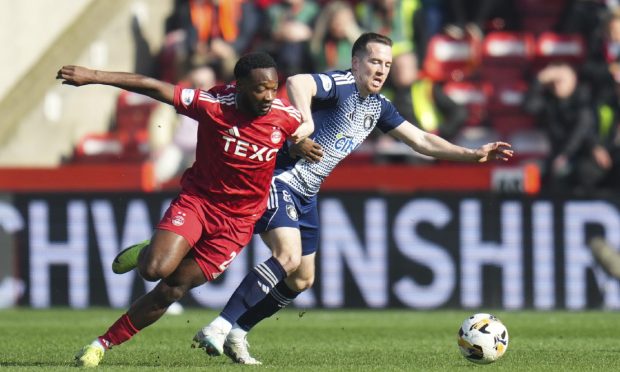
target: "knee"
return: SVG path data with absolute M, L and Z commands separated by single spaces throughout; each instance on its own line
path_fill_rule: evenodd
M 170 272 L 157 262 L 153 261 L 148 262 L 139 262 L 138 269 L 140 276 L 144 279 L 148 281 L 157 281 L 162 279 L 168 276 Z
M 301 264 L 301 252 L 297 253 L 287 252 L 283 252 L 275 257 L 282 266 L 286 273 L 290 274 L 299 268 Z

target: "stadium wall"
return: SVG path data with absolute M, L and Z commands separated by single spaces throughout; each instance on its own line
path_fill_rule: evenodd
M 595 235 L 605 236 L 614 246 L 620 246 L 620 199 L 579 198 L 558 196 L 540 197 L 513 196 L 491 193 L 435 193 L 395 194 L 360 192 L 327 192 L 320 199 L 321 234 L 317 278 L 314 288 L 298 298 L 294 306 L 305 308 L 373 308 L 402 307 L 414 309 L 465 308 L 558 309 L 620 308 L 620 282 L 610 277 L 595 265 L 586 243 Z M 116 276 L 110 269 L 111 260 L 122 247 L 148 237 L 174 193 L 67 193 L 56 194 L 8 193 L 0 196 L 0 239 L 4 247 L 0 252 L 0 282 L 10 278 L 16 284 L 1 295 L 12 299 L 19 305 L 41 308 L 60 306 L 79 308 L 94 306 L 125 307 L 154 284 L 143 281 L 134 272 Z M 221 307 L 250 267 L 268 257 L 268 250 L 257 238 L 217 281 L 195 289 L 183 302 L 186 306 Z

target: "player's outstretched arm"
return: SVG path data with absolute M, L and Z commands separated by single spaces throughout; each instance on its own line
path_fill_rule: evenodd
M 76 86 L 80 86 L 92 84 L 98 84 L 114 86 L 126 90 L 146 95 L 162 102 L 167 103 L 172 105 L 174 97 L 174 85 L 138 74 L 122 72 L 113 72 L 94 70 L 79 66 L 68 65 L 63 67 L 58 71 L 56 79 L 63 80 L 61 84 Z
M 298 129 L 293 134 L 291 138 L 296 144 L 313 133 L 314 129 L 314 123 L 312 118 L 311 105 L 312 98 L 316 95 L 317 89 L 316 84 L 312 76 L 308 74 L 301 74 L 288 77 L 286 84 L 288 97 L 291 102 L 302 114 L 302 123 Z
M 470 149 L 455 145 L 436 135 L 423 131 L 406 121 L 388 133 L 403 141 L 416 151 L 422 154 L 445 160 L 477 162 L 485 162 L 497 160 L 506 161 L 510 159 L 513 155 L 513 151 L 510 144 L 505 142 L 496 142 L 488 143 L 476 149 Z

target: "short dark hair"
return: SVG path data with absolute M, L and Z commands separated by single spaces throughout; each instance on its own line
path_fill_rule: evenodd
M 234 75 L 237 80 L 248 77 L 251 71 L 258 68 L 278 68 L 273 58 L 269 54 L 261 52 L 257 52 L 255 53 L 250 53 L 246 54 L 239 59 L 234 68 Z
M 352 57 L 366 52 L 366 48 L 369 43 L 374 42 L 383 44 L 391 47 L 393 44 L 392 40 L 388 37 L 377 33 L 371 32 L 366 32 L 361 35 L 354 43 L 352 50 Z

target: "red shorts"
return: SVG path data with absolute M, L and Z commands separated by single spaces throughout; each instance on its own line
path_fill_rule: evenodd
M 212 203 L 205 199 L 194 195 L 181 194 L 172 201 L 170 206 L 156 228 L 173 232 L 185 238 L 192 247 L 194 257 L 209 282 L 224 272 L 230 263 L 251 240 L 255 221 L 250 218 L 240 218 L 228 216 L 215 208 Z

